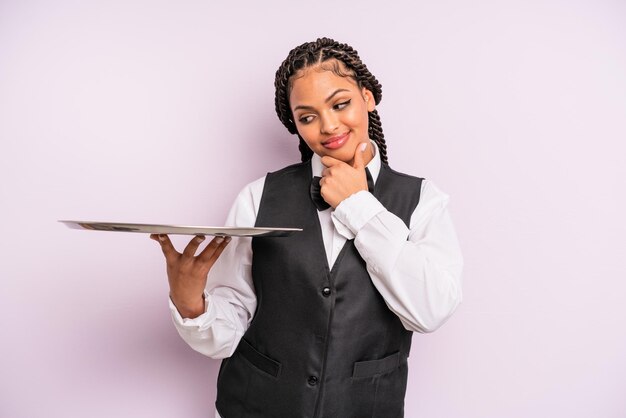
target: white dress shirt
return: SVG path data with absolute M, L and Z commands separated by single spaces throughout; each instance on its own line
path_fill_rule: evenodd
M 410 219 L 410 228 L 398 217 L 385 209 L 370 192 L 361 191 L 345 199 L 336 208 L 318 212 L 329 267 L 333 265 L 346 240 L 354 239 L 357 250 L 366 263 L 368 273 L 390 310 L 397 315 L 406 329 L 422 333 L 432 332 L 441 326 L 452 314 L 462 299 L 461 277 L 463 260 L 456 234 L 447 209 L 449 197 L 425 178 L 422 182 L 419 202 Z M 252 256 L 251 237 L 234 237 L 210 271 L 205 292 L 205 313 L 195 318 L 182 318 L 173 303 L 169 302 L 174 323 L 179 334 L 194 350 L 213 358 L 224 358 L 232 355 L 251 321 L 256 308 L 256 299 L 251 273 Z M 249 184 L 240 192 L 231 209 L 226 222 L 227 226 L 250 227 L 255 225 L 265 181 L 265 176 Z M 375 183 L 379 175 L 381 162 L 375 146 L 375 155 L 367 166 Z M 319 156 L 314 154 L 312 160 L 312 174 L 319 177 L 324 167 Z

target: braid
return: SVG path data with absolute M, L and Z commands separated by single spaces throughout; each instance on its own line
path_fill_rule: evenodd
M 377 144 L 380 155 L 381 160 L 383 164 L 388 164 L 387 151 L 387 146 L 384 138 L 384 134 L 382 130 L 381 122 L 377 110 L 373 110 L 372 112 L 369 112 L 369 123 L 368 127 L 369 137 Z
M 299 141 L 299 148 L 301 155 L 301 161 L 303 162 L 307 161 L 311 159 L 313 155 L 313 152 L 299 134 L 298 133 Z
M 382 87 L 378 81 L 370 72 L 360 58 L 357 51 L 347 44 L 340 43 L 328 38 L 319 38 L 314 42 L 307 42 L 291 50 L 277 71 L 275 79 L 275 107 L 278 118 L 291 134 L 298 134 L 302 161 L 307 161 L 312 157 L 313 153 L 298 133 L 289 104 L 289 96 L 292 84 L 292 77 L 301 69 L 321 63 L 331 59 L 335 59 L 343 63 L 350 72 L 346 73 L 337 65 L 333 65 L 332 71 L 338 76 L 347 77 L 352 77 L 360 87 L 364 87 L 372 92 L 376 105 L 380 103 L 382 96 Z M 371 139 L 375 141 L 378 146 L 382 162 L 387 164 L 387 149 L 380 119 L 376 109 L 368 114 L 369 122 L 368 133 Z

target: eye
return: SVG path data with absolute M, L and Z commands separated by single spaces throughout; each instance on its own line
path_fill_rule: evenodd
M 336 110 L 341 110 L 348 106 L 350 104 L 351 100 L 350 98 L 349 100 L 335 104 L 333 107 Z
M 300 118 L 299 117 L 299 122 L 303 124 L 307 124 L 311 122 L 313 118 L 312 114 L 307 116 L 304 116 Z

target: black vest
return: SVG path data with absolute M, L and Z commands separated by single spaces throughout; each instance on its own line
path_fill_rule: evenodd
M 407 375 L 407 365 L 412 333 L 404 328 L 397 316 L 389 310 L 381 296 L 372 283 L 364 262 L 351 239 L 346 242 L 331 271 L 328 266 L 317 213 L 309 195 L 311 176 L 310 161 L 288 167 L 267 176 L 255 226 L 304 228 L 302 232 L 286 237 L 257 237 L 252 240 L 253 257 L 252 272 L 258 304 L 253 320 L 233 355 L 223 361 L 218 378 L 216 407 L 223 418 L 403 418 Z M 410 218 L 419 200 L 422 179 L 398 173 L 382 163 L 374 194 L 385 207 L 409 225 Z

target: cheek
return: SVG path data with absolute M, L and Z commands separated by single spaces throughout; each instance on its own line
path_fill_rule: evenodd
M 307 144 L 311 147 L 311 142 L 312 144 L 314 137 L 315 139 L 315 133 L 316 131 L 313 124 L 310 125 L 302 125 L 297 127 L 299 135 L 300 135 Z
M 349 112 L 344 113 L 343 121 L 344 123 L 353 127 L 366 127 L 368 122 L 368 114 L 367 109 L 363 106 L 353 106 Z

